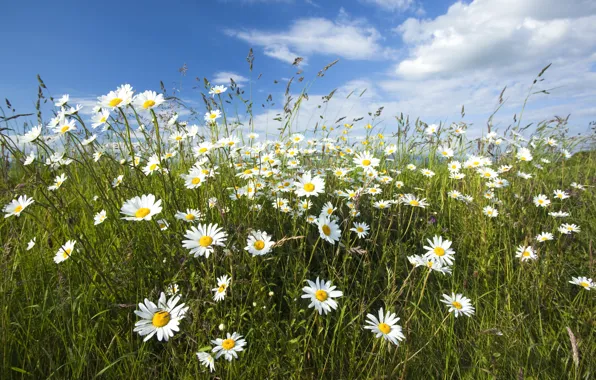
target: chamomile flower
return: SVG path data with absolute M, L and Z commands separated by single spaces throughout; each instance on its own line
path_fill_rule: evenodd
M 69 100 L 69 94 L 65 94 L 56 101 L 55 104 L 56 107 L 62 107 L 67 104 L 67 103 Z
M 56 176 L 54 183 L 54 184 L 48 187 L 48 190 L 53 191 L 59 189 L 66 180 L 67 178 L 65 174 L 61 174 L 60 176 Z
M 34 203 L 34 200 L 26 195 L 23 195 L 13 200 L 2 209 L 5 214 L 4 218 L 7 218 L 14 215 L 14 216 L 19 217 L 21 213 L 25 208 Z
M 568 282 L 570 283 L 581 286 L 586 290 L 592 290 L 590 289 L 596 286 L 594 282 L 591 278 L 583 277 L 572 277 L 572 280 Z
M 189 308 L 183 303 L 177 305 L 180 299 L 179 295 L 173 296 L 168 300 L 163 292 L 160 295 L 157 305 L 146 298 L 143 303 L 138 304 L 140 310 L 135 310 L 134 313 L 142 319 L 136 322 L 134 331 L 139 333 L 140 336 L 145 336 L 144 341 L 147 341 L 156 334 L 158 341 L 167 340 L 173 336 L 175 332 L 179 331 L 179 323 L 184 317 Z
M 247 245 L 244 249 L 250 253 L 254 256 L 263 255 L 267 254 L 272 248 L 275 243 L 267 233 L 262 231 L 253 231 L 248 237 L 247 241 Z
M 227 287 L 228 289 L 231 279 L 226 275 L 222 276 L 217 279 L 217 287 L 212 289 L 214 293 L 213 299 L 216 303 L 224 299 L 226 295 Z
M 216 246 L 224 246 L 227 236 L 226 232 L 216 224 L 200 224 L 186 231 L 185 237 L 189 240 L 182 241 L 183 247 L 189 250 L 191 254 L 196 257 L 203 256 L 207 258 L 214 250 Z
M 61 120 L 59 124 L 54 128 L 54 132 L 62 135 L 65 133 L 76 130 L 75 120 L 66 118 L 62 120 Z
M 98 225 L 100 224 L 107 219 L 107 215 L 105 210 L 103 210 L 99 212 L 94 216 L 94 225 Z
M 320 215 L 317 221 L 317 223 L 320 235 L 321 238 L 330 243 L 333 244 L 337 241 L 339 241 L 341 237 L 341 232 L 336 222 L 326 215 Z
M 497 209 L 490 206 L 485 206 L 483 209 L 483 214 L 491 218 L 494 218 L 498 216 L 498 211 Z
M 206 367 L 209 368 L 210 372 L 213 372 L 215 368 L 215 360 L 211 354 L 206 352 L 197 352 L 196 354 L 201 364 Z
M 181 220 L 191 223 L 199 221 L 202 217 L 202 213 L 197 209 L 187 209 L 186 212 L 179 211 L 175 214 L 175 218 Z
M 561 199 L 561 200 L 569 198 L 569 194 L 562 190 L 554 190 L 554 195 L 557 199 Z
M 519 245 L 516 252 L 516 257 L 521 259 L 521 261 L 533 260 L 537 259 L 537 255 L 535 254 L 534 249 L 530 246 Z
M 359 239 L 360 238 L 365 238 L 368 234 L 369 230 L 369 226 L 365 223 L 361 223 L 355 222 L 353 224 L 354 227 L 349 230 L 352 231 L 356 233 Z
M 60 263 L 68 259 L 74 251 L 74 246 L 76 242 L 76 241 L 73 240 L 69 240 L 58 250 L 54 258 L 55 263 Z
M 405 194 L 400 200 L 401 203 L 407 205 L 414 207 L 417 207 L 424 208 L 429 205 L 428 204 L 425 198 L 420 198 L 413 194 Z
M 563 234 L 579 233 L 580 231 L 580 227 L 575 224 L 571 224 L 563 223 L 558 229 L 559 232 Z
M 216 353 L 215 360 L 222 356 L 227 360 L 231 362 L 234 358 L 238 359 L 238 352 L 244 351 L 244 346 L 246 345 L 246 341 L 238 333 L 234 332 L 231 336 L 229 332 L 226 335 L 226 339 L 219 338 L 215 340 L 212 340 L 212 342 L 215 346 L 212 350 L 212 352 Z
M 208 112 L 207 112 L 204 117 L 204 120 L 209 123 L 215 123 L 217 119 L 219 119 L 221 116 L 221 111 L 219 110 L 213 110 Z
M 34 161 L 36 158 L 36 154 L 33 152 L 31 152 L 26 158 L 24 161 L 23 165 L 27 166 L 34 162 Z
M 452 295 L 450 296 L 446 294 L 442 294 L 443 300 L 440 301 L 444 303 L 449 307 L 449 313 L 453 312 L 456 318 L 460 315 L 470 316 L 474 314 L 475 310 L 471 303 L 471 300 L 461 294 L 452 293 Z
M 423 247 L 427 252 L 424 256 L 431 257 L 435 260 L 440 262 L 445 265 L 452 265 L 453 263 L 455 252 L 451 247 L 452 243 L 451 241 L 435 235 L 432 240 L 427 239 L 428 245 Z
M 312 176 L 310 172 L 305 172 L 302 176 L 298 181 L 294 182 L 295 192 L 298 197 L 303 197 L 318 196 L 319 194 L 324 192 L 325 187 L 325 183 L 324 179 L 318 176 Z
M 546 195 L 541 194 L 539 195 L 534 197 L 533 199 L 533 203 L 538 207 L 547 207 L 549 206 L 551 202 Z
M 304 293 L 300 298 L 306 299 L 310 299 L 311 302 L 308 307 L 310 308 L 314 307 L 320 314 L 326 314 L 332 310 L 337 308 L 338 304 L 334 299 L 343 296 L 343 292 L 336 290 L 336 286 L 332 286 L 331 281 L 327 281 L 321 280 L 317 277 L 315 281 L 306 280 L 308 285 L 303 288 Z
M 379 159 L 375 158 L 367 151 L 363 152 L 357 153 L 353 159 L 354 164 L 359 167 L 360 167 L 365 170 L 370 170 L 379 165 L 380 161 Z
M 169 296 L 171 296 L 179 293 L 180 292 L 180 288 L 177 283 L 172 283 L 166 287 L 166 294 Z
M 136 196 L 126 201 L 121 208 L 120 213 L 127 215 L 121 219 L 133 221 L 151 220 L 154 215 L 158 214 L 162 211 L 161 200 L 156 200 L 155 196 L 151 194 L 146 194 L 148 195 Z
M 542 232 L 536 236 L 535 239 L 539 242 L 543 242 L 551 240 L 553 240 L 553 234 L 548 232 Z
M 104 124 L 108 121 L 110 114 L 108 110 L 107 109 L 103 109 L 99 112 L 95 113 L 92 117 L 92 128 L 94 129 Z
M 389 341 L 395 345 L 399 345 L 399 342 L 405 339 L 401 326 L 396 323 L 401 319 L 395 316 L 397 314 L 388 312 L 385 314 L 382 307 L 378 313 L 378 318 L 372 314 L 367 314 L 367 320 L 364 328 L 369 330 L 376 335 L 376 338 L 382 338 Z
M 40 125 L 35 127 L 34 127 L 22 137 L 21 141 L 28 143 L 32 142 L 39 138 L 40 135 L 42 130 L 42 126 Z
M 218 95 L 224 93 L 227 89 L 228 88 L 223 85 L 216 85 L 210 89 L 209 94 L 213 96 Z
M 127 84 L 117 87 L 117 90 L 109 92 L 107 95 L 102 96 L 98 98 L 99 104 L 102 108 L 110 109 L 114 109 L 125 106 L 131 103 L 133 99 L 133 91 L 131 86 Z
M 157 221 L 158 227 L 163 231 L 167 230 L 169 226 L 169 224 L 165 219 L 161 219 Z
M 136 106 L 141 109 L 145 110 L 149 110 L 158 107 L 165 102 L 165 100 L 162 94 L 158 94 L 154 91 L 146 91 L 135 96 L 133 101 Z

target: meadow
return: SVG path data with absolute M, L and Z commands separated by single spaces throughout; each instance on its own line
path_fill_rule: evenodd
M 311 125 L 298 125 L 300 105 L 308 99 L 308 86 L 294 94 L 289 85 L 276 128 L 265 135 L 254 122 L 252 96 L 235 84 L 217 87 L 205 80 L 200 96 L 206 109 L 184 114 L 178 98 L 165 92 L 142 91 L 125 84 L 99 98 L 90 121 L 67 96 L 52 97 L 40 77 L 36 114 L 22 117 L 3 108 L 0 130 L 2 154 L 0 198 L 4 216 L 0 222 L 0 379 L 135 379 L 139 378 L 302 379 L 462 379 L 591 379 L 596 375 L 596 320 L 593 241 L 596 232 L 594 182 L 596 166 L 593 136 L 570 135 L 568 120 L 547 115 L 542 123 L 525 125 L 521 113 L 503 130 L 491 130 L 491 117 L 478 138 L 471 138 L 465 121 L 436 124 L 376 110 L 363 119 L 330 119 L 324 114 Z

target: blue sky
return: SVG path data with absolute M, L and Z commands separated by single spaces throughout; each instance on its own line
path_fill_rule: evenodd
M 270 92 L 280 106 L 286 80 L 297 72 L 290 63 L 295 56 L 304 57 L 304 83 L 310 82 L 322 67 L 336 59 L 341 60 L 326 76 L 315 81 L 309 92 L 312 100 L 305 107 L 305 125 L 312 120 L 321 96 L 338 87 L 337 95 L 328 108 L 328 119 L 338 116 L 360 117 L 385 105 L 383 120 L 390 129 L 392 116 L 400 112 L 431 122 L 458 121 L 462 103 L 467 107 L 466 121 L 475 123 L 474 134 L 481 133 L 503 87 L 508 85 L 507 104 L 495 121 L 503 130 L 519 110 L 528 86 L 538 71 L 552 61 L 542 88 L 555 88 L 549 97 L 535 96 L 527 113 L 528 122 L 571 113 L 572 129 L 584 132 L 589 121 L 596 120 L 596 7 L 592 1 L 514 0 L 439 1 L 385 0 L 324 1 L 320 0 L 256 1 L 224 0 L 218 1 L 126 1 L 108 6 L 104 3 L 73 1 L 10 2 L 3 5 L 3 21 L 0 25 L 3 47 L 0 63 L 0 97 L 10 99 L 18 112 L 32 112 L 36 98 L 37 84 L 36 75 L 40 73 L 54 97 L 66 93 L 86 106 L 119 85 L 129 82 L 136 90 L 159 89 L 160 79 L 169 87 L 182 87 L 181 96 L 191 102 L 200 100 L 198 92 L 192 89 L 195 77 L 206 77 L 215 82 L 232 76 L 246 87 L 250 76 L 245 58 L 250 47 L 255 51 L 254 79 L 262 72 L 262 79 L 253 83 L 255 103 L 261 104 Z M 267 124 L 278 110 L 274 109 L 259 115 L 257 122 Z M 367 88 L 364 98 L 344 100 L 351 90 L 361 91 Z M 183 78 L 177 70 L 185 63 L 188 67 L 187 75 Z M 294 84 L 294 92 L 302 88 Z

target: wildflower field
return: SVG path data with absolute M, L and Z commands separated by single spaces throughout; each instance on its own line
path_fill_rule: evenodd
M 547 114 L 540 124 L 525 125 L 522 111 L 506 127 L 468 126 L 463 120 L 433 125 L 401 115 L 383 115 L 382 108 L 353 120 L 325 115 L 323 106 L 311 125 L 297 124 L 301 103 L 310 101 L 307 90 L 286 91 L 284 109 L 266 135 L 254 121 L 252 95 L 235 84 L 214 87 L 206 79 L 194 96 L 204 101 L 205 110 L 183 113 L 179 99 L 164 91 L 142 91 L 125 84 L 99 98 L 90 121 L 81 115 L 81 107 L 69 102 L 69 95 L 52 97 L 40 77 L 37 112 L 24 117 L 4 108 L 0 120 L 2 159 L 0 195 L 4 216 L 0 222 L 0 379 L 57 379 L 216 378 L 227 379 L 420 379 L 424 378 L 587 379 L 596 377 L 596 312 L 593 249 L 596 209 L 594 136 L 568 135 L 568 120 Z M 482 130 L 481 137 L 470 138 L 470 129 Z M 321 103 L 332 101 L 333 91 Z

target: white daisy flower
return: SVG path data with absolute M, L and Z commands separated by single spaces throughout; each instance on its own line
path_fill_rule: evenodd
M 262 231 L 253 231 L 248 237 L 247 241 L 247 245 L 244 249 L 246 250 L 254 256 L 260 255 L 264 255 L 271 251 L 272 248 L 275 243 L 267 233 Z
M 444 303 L 449 307 L 449 313 L 453 312 L 457 318 L 460 315 L 470 316 L 474 314 L 475 310 L 471 303 L 471 300 L 461 294 L 452 293 L 452 295 L 443 294 L 442 296 L 444 299 L 440 301 Z
M 325 281 L 318 278 L 314 281 L 306 280 L 309 286 L 305 286 L 303 289 L 304 294 L 300 297 L 302 298 L 312 300 L 308 307 L 313 307 L 321 314 L 326 314 L 332 310 L 330 309 L 336 309 L 338 305 L 336 301 L 332 298 L 337 298 L 343 296 L 342 291 L 335 290 L 337 286 L 331 286 L 331 281 Z
M 213 299 L 216 303 L 224 299 L 226 295 L 227 287 L 228 289 L 231 279 L 226 275 L 222 276 L 217 279 L 217 285 L 218 287 L 211 289 L 214 293 Z
M 144 303 L 138 304 L 140 310 L 135 310 L 134 313 L 143 319 L 136 321 L 134 331 L 139 333 L 141 336 L 145 336 L 144 341 L 148 340 L 156 334 L 158 341 L 167 340 L 173 336 L 175 332 L 179 331 L 179 324 L 188 310 L 184 303 L 177 305 L 181 296 L 174 296 L 167 301 L 166 296 L 162 291 L 157 305 L 145 298 Z
M 73 252 L 74 254 L 74 246 L 76 242 L 76 241 L 73 240 L 69 240 L 59 249 L 54 258 L 55 263 L 60 263 L 68 259 Z
M 246 344 L 246 342 L 239 333 L 234 332 L 233 334 L 227 333 L 226 339 L 219 338 L 215 340 L 212 340 L 212 342 L 215 346 L 212 350 L 212 352 L 216 353 L 215 360 L 222 356 L 229 361 L 239 357 L 237 353 L 243 351 Z
M 382 307 L 378 313 L 378 318 L 372 314 L 367 314 L 367 325 L 363 328 L 370 330 L 376 335 L 376 339 L 382 337 L 397 346 L 399 342 L 405 339 L 402 329 L 397 323 L 400 319 L 393 313 L 387 312 L 385 315 Z
M 28 198 L 27 195 L 23 195 L 13 200 L 2 209 L 5 214 L 4 218 L 7 218 L 13 215 L 19 217 L 23 210 L 34 202 L 33 198 Z
M 151 194 L 146 194 L 148 195 L 137 196 L 126 201 L 121 208 L 120 212 L 126 216 L 121 219 L 133 221 L 151 220 L 154 215 L 158 214 L 162 211 L 161 200 L 156 201 L 155 196 Z
M 195 257 L 204 256 L 208 258 L 210 254 L 214 251 L 215 246 L 224 246 L 227 236 L 226 232 L 216 224 L 201 224 L 186 231 L 185 237 L 190 240 L 182 240 L 183 247 L 190 250 L 190 254 L 194 255 Z

